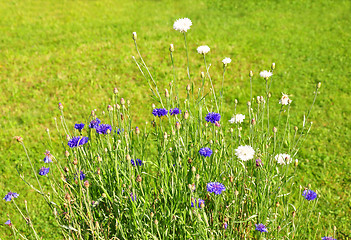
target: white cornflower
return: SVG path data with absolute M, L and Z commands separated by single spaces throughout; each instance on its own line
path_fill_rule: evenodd
M 247 161 L 254 158 L 255 151 L 254 150 L 251 146 L 245 145 L 247 146 L 240 146 L 236 149 L 235 150 L 235 154 L 239 159 L 243 161 Z
M 231 63 L 231 59 L 229 58 L 224 58 L 222 61 L 223 64 L 226 65 L 230 63 Z
M 284 165 L 288 164 L 292 162 L 291 156 L 287 154 L 279 154 L 275 156 L 275 159 L 279 164 Z
M 189 30 L 192 25 L 192 23 L 190 19 L 186 18 L 183 18 L 179 19 L 175 21 L 173 26 L 174 30 L 184 33 L 185 31 L 186 33 L 188 29 Z
M 273 73 L 269 71 L 263 70 L 265 71 L 260 72 L 260 76 L 263 78 L 267 79 L 273 75 Z
M 288 95 L 283 93 L 282 94 L 283 96 L 282 97 L 279 101 L 279 104 L 286 105 L 290 104 L 292 101 L 293 100 L 289 99 Z
M 207 54 L 210 50 L 210 48 L 206 45 L 202 46 L 200 46 L 197 48 L 197 52 L 200 54 L 204 54 L 203 55 Z
M 241 114 L 236 114 L 238 115 L 233 115 L 233 117 L 228 121 L 231 123 L 242 123 L 245 118 L 245 115 Z

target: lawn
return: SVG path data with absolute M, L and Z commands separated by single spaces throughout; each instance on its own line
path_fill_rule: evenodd
M 162 90 L 167 87 L 172 78 L 168 48 L 171 42 L 175 47 L 174 55 L 179 84 L 184 90 L 188 82 L 186 75 L 186 58 L 182 35 L 172 29 L 173 23 L 177 18 L 188 17 L 194 24 L 187 34 L 190 51 L 190 71 L 197 87 L 200 83 L 200 72 L 204 70 L 200 56 L 196 51 L 197 46 L 206 44 L 212 49 L 207 59 L 212 65 L 211 70 L 217 89 L 221 86 L 221 60 L 227 56 L 233 60 L 226 74 L 225 89 L 226 112 L 223 119 L 228 119 L 234 112 L 233 105 L 234 99 L 239 99 L 239 109 L 244 110 L 246 100 L 250 94 L 248 72 L 253 70 L 254 97 L 265 89 L 259 74 L 260 70 L 269 69 L 272 62 L 276 63 L 275 73 L 280 80 L 272 84 L 272 93 L 277 100 L 281 92 L 288 93 L 293 100 L 294 122 L 300 125 L 312 102 L 315 84 L 321 81 L 322 87 L 311 116 L 313 123 L 311 134 L 299 154 L 299 173 L 295 184 L 305 186 L 310 183 L 319 193 L 318 211 L 324 232 L 329 232 L 336 226 L 338 239 L 351 239 L 351 173 L 350 169 L 351 121 L 351 89 L 350 78 L 351 34 L 350 1 L 145 1 L 103 1 L 5 0 L 0 2 L 0 107 L 1 113 L 0 150 L 1 154 L 0 181 L 0 195 L 4 196 L 9 191 L 18 192 L 22 198 L 27 200 L 33 221 L 44 238 L 54 229 L 46 204 L 37 200 L 39 196 L 20 181 L 15 166 L 21 164 L 25 156 L 22 148 L 13 140 L 13 136 L 22 136 L 32 159 L 38 163 L 44 156 L 44 152 L 48 148 L 46 127 L 52 136 L 56 134 L 54 118 L 59 116 L 57 103 L 62 101 L 69 124 L 85 121 L 94 108 L 100 113 L 105 110 L 116 86 L 121 95 L 130 100 L 136 125 L 143 126 L 150 118 L 152 100 L 145 81 L 132 60 L 132 56 L 136 55 L 131 32 L 138 32 L 138 43 L 144 57 Z M 10 234 L 10 230 L 2 224 L 7 220 L 7 212 L 15 216 L 13 207 L 3 201 L 0 205 L 0 237 Z M 65 154 L 58 146 L 50 150 L 57 155 Z M 25 229 L 25 224 L 18 216 L 13 221 Z M 23 164 L 24 171 L 29 172 L 28 164 Z

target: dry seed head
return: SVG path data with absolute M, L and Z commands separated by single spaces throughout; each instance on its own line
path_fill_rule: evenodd
M 231 176 L 230 175 L 229 180 L 232 184 L 234 182 L 234 178 L 235 177 Z
M 188 158 L 188 162 L 190 165 L 193 161 L 191 158 Z
M 65 199 L 68 201 L 72 200 L 71 199 L 70 195 L 67 193 L 65 195 Z

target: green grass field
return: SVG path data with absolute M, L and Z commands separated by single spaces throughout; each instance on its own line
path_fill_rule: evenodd
M 62 102 L 65 107 L 66 118 L 70 124 L 84 121 L 93 109 L 106 110 L 113 88 L 117 86 L 122 96 L 131 101 L 131 107 L 134 111 L 135 125 L 143 125 L 149 118 L 152 101 L 146 83 L 130 57 L 136 54 L 131 33 L 136 30 L 142 54 L 162 89 L 166 88 L 172 78 L 168 48 L 170 43 L 174 44 L 178 80 L 183 88 L 188 84 L 186 76 L 186 57 L 182 35 L 171 28 L 176 18 L 189 17 L 194 25 L 187 34 L 191 59 L 190 70 L 196 85 L 200 83 L 200 72 L 204 70 L 201 58 L 196 52 L 196 46 L 207 44 L 211 49 L 208 60 L 212 64 L 211 71 L 215 84 L 219 88 L 221 84 L 221 60 L 227 56 L 233 60 L 227 72 L 225 86 L 226 114 L 224 119 L 228 119 L 234 112 L 233 102 L 236 97 L 244 110 L 249 93 L 248 71 L 254 71 L 254 97 L 264 90 L 263 80 L 257 76 L 261 70 L 269 69 L 272 62 L 276 63 L 276 75 L 284 81 L 273 83 L 272 93 L 276 101 L 282 92 L 291 94 L 294 120 L 299 126 L 312 101 L 315 84 L 322 81 L 322 88 L 311 117 L 313 124 L 312 131 L 298 157 L 300 164 L 296 184 L 304 186 L 311 184 L 313 189 L 318 190 L 319 200 L 318 211 L 326 233 L 330 233 L 334 225 L 338 228 L 338 239 L 351 239 L 351 173 L 350 169 L 351 121 L 351 89 L 350 78 L 351 34 L 350 1 L 139 1 L 101 1 L 5 0 L 0 2 L 0 107 L 1 113 L 0 150 L 1 154 L 0 181 L 0 196 L 4 196 L 9 191 L 15 191 L 24 199 L 28 201 L 33 221 L 44 239 L 59 239 L 56 234 L 51 238 L 46 237 L 54 227 L 50 220 L 48 209 L 28 187 L 19 179 L 15 166 L 21 163 L 25 156 L 23 150 L 13 141 L 13 136 L 21 135 L 30 151 L 30 155 L 38 164 L 47 148 L 47 134 L 45 129 L 49 128 L 52 135 L 57 134 L 53 118 L 58 117 L 57 102 Z M 0 237 L 10 234 L 10 230 L 3 224 L 7 219 L 6 213 L 14 214 L 13 206 L 2 201 L 0 205 Z M 18 217 L 11 217 L 18 227 L 26 224 Z M 58 146 L 54 154 L 63 155 Z M 28 165 L 23 164 L 24 170 L 29 172 Z

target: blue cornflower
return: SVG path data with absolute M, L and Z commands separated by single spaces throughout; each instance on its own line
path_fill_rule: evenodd
M 10 220 L 8 220 L 4 223 L 7 225 L 11 226 L 12 224 Z
M 181 109 L 180 111 L 179 108 L 173 108 L 175 109 L 170 109 L 169 112 L 170 115 L 177 115 L 181 113 Z
M 322 237 L 322 240 L 337 240 L 332 237 Z
M 315 191 L 309 190 L 304 190 L 303 194 L 301 195 L 304 196 L 306 200 L 310 201 L 316 199 L 317 197 L 317 193 L 313 192 Z
M 207 191 L 211 193 L 215 193 L 217 195 L 221 194 L 222 192 L 226 190 L 225 186 L 223 184 L 216 182 L 211 182 L 207 184 Z
M 86 179 L 85 178 L 86 176 L 87 175 L 82 172 L 84 171 L 80 171 L 80 180 Z
M 261 224 L 255 224 L 256 228 L 255 230 L 262 232 L 268 232 L 268 231 L 265 225 L 260 223 Z
M 14 192 L 8 192 L 8 194 L 4 196 L 6 197 L 2 198 L 6 201 L 10 201 L 13 199 L 11 198 L 16 198 L 20 195 Z
M 152 113 L 155 117 L 157 116 L 159 117 L 166 116 L 168 113 L 167 109 L 163 108 L 157 108 L 153 109 Z
M 101 122 L 97 117 L 96 119 L 94 119 L 90 122 L 89 127 L 89 128 L 93 128 L 96 129 L 99 125 Z
M 192 201 L 191 203 L 191 207 L 202 208 L 201 205 L 204 207 L 205 203 L 205 201 L 199 198 L 198 201 L 196 198 L 193 203 Z
M 209 112 L 205 118 L 206 121 L 208 122 L 215 123 L 220 121 L 221 115 L 219 113 Z
M 96 132 L 99 134 L 106 134 L 111 132 L 112 130 L 112 129 L 111 125 L 107 124 L 103 124 L 99 125 L 96 129 Z
M 85 124 L 81 123 L 80 124 L 78 123 L 76 124 L 75 125 L 75 129 L 79 130 L 80 131 L 84 128 Z
M 117 130 L 117 134 L 119 134 L 125 131 L 123 130 L 125 129 L 122 129 L 118 128 Z
M 223 224 L 223 228 L 226 229 L 227 229 L 228 225 L 227 222 L 224 222 Z
M 78 146 L 83 145 L 89 141 L 89 139 L 90 138 L 86 137 L 76 136 L 78 137 L 74 137 L 68 141 L 68 146 L 71 148 L 77 147 Z
M 203 148 L 202 147 L 199 151 L 199 154 L 205 157 L 210 157 L 212 154 L 213 153 L 211 149 L 207 147 Z
M 136 196 L 133 195 L 133 193 L 132 191 L 130 195 L 131 201 L 135 201 L 136 200 Z
M 131 164 L 134 166 L 139 166 L 143 165 L 143 164 L 142 160 L 138 159 L 135 160 L 131 159 Z
M 52 158 L 51 160 L 52 156 L 50 153 L 50 151 L 46 151 L 44 159 L 43 158 L 44 163 L 47 163 L 52 162 Z
M 42 167 L 39 171 L 39 175 L 43 176 L 49 173 L 49 168 Z

